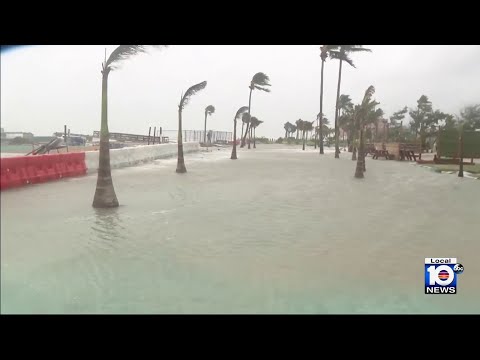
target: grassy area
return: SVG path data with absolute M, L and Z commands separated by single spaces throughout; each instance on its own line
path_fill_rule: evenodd
M 434 171 L 439 172 L 449 171 L 458 172 L 459 168 L 459 164 L 423 164 L 433 169 Z M 464 171 L 473 174 L 474 177 L 480 178 L 480 164 L 476 164 L 474 165 L 464 165 Z

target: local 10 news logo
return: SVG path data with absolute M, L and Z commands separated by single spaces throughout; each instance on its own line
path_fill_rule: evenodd
M 463 265 L 457 262 L 457 258 L 425 258 L 425 294 L 457 294 L 457 278 L 459 274 L 463 273 L 464 269 Z

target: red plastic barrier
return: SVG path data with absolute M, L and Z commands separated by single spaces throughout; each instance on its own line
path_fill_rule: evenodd
M 20 186 L 56 180 L 61 178 L 85 175 L 87 171 L 85 160 L 85 153 L 70 153 L 42 155 L 26 156 L 6 158 L 1 158 L 1 190 Z
M 14 157 L 10 158 L 1 158 L 1 188 L 7 188 L 21 186 L 27 183 L 28 175 L 26 172 L 26 162 L 24 157 Z

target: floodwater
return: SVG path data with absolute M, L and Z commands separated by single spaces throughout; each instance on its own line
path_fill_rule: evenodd
M 342 313 L 480 313 L 479 261 L 480 247 L 480 181 L 437 173 L 410 163 L 367 159 L 367 171 L 363 180 L 354 179 L 355 163 L 349 160 L 351 154 L 341 153 L 341 160 L 334 160 L 332 152 L 321 157 L 310 147 L 307 151 L 276 145 L 261 145 L 255 150 L 239 150 L 239 160 L 231 161 L 229 148 L 186 155 L 187 174 L 175 174 L 176 159 L 164 159 L 136 167 L 113 170 L 114 183 L 121 207 L 111 210 L 96 210 L 91 207 L 96 181 L 95 175 L 1 192 L 1 313 Z M 424 295 L 424 257 L 455 257 L 466 267 L 458 280 L 457 295 Z

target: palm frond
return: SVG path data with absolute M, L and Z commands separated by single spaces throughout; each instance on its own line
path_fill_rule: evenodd
M 331 51 L 330 50 L 329 55 L 331 59 L 341 60 L 346 62 L 350 65 L 355 68 L 355 66 L 353 62 L 346 53 L 339 51 Z
M 267 88 L 259 87 L 261 86 L 254 85 L 254 89 L 255 87 L 258 91 L 259 90 L 267 92 L 271 92 L 271 90 Z
M 249 107 L 247 106 L 241 106 L 243 107 L 239 108 L 235 116 L 235 119 L 239 119 L 241 114 L 243 114 L 248 111 Z
M 258 120 L 257 121 L 257 122 L 254 128 L 255 128 L 262 124 L 264 121 Z
M 149 47 L 155 47 L 159 48 L 163 47 L 167 47 L 169 45 L 121 45 L 115 49 L 110 55 L 106 63 L 106 67 L 110 67 L 111 70 L 117 69 L 120 62 L 140 53 L 146 53 Z
M 369 101 L 375 92 L 375 89 L 373 85 L 370 85 L 367 89 L 364 95 L 364 97 L 362 103 L 366 103 L 364 102 Z
M 185 109 L 184 108 L 188 103 L 191 97 L 197 93 L 205 88 L 207 84 L 207 81 L 204 81 L 195 85 L 194 85 L 187 90 L 181 101 L 180 105 L 181 109 Z
M 243 113 L 242 117 L 242 121 L 243 123 L 248 124 L 250 121 L 250 115 L 247 113 Z
M 254 75 L 251 82 L 253 86 L 257 85 L 263 87 L 267 86 L 271 86 L 269 77 L 265 73 L 259 72 Z
M 365 48 L 364 49 L 363 45 L 342 45 L 341 48 L 344 52 L 348 53 L 355 52 L 371 52 L 371 49 Z
M 209 115 L 213 114 L 214 112 L 215 114 L 215 107 L 212 105 L 210 105 L 205 108 L 205 113 Z

